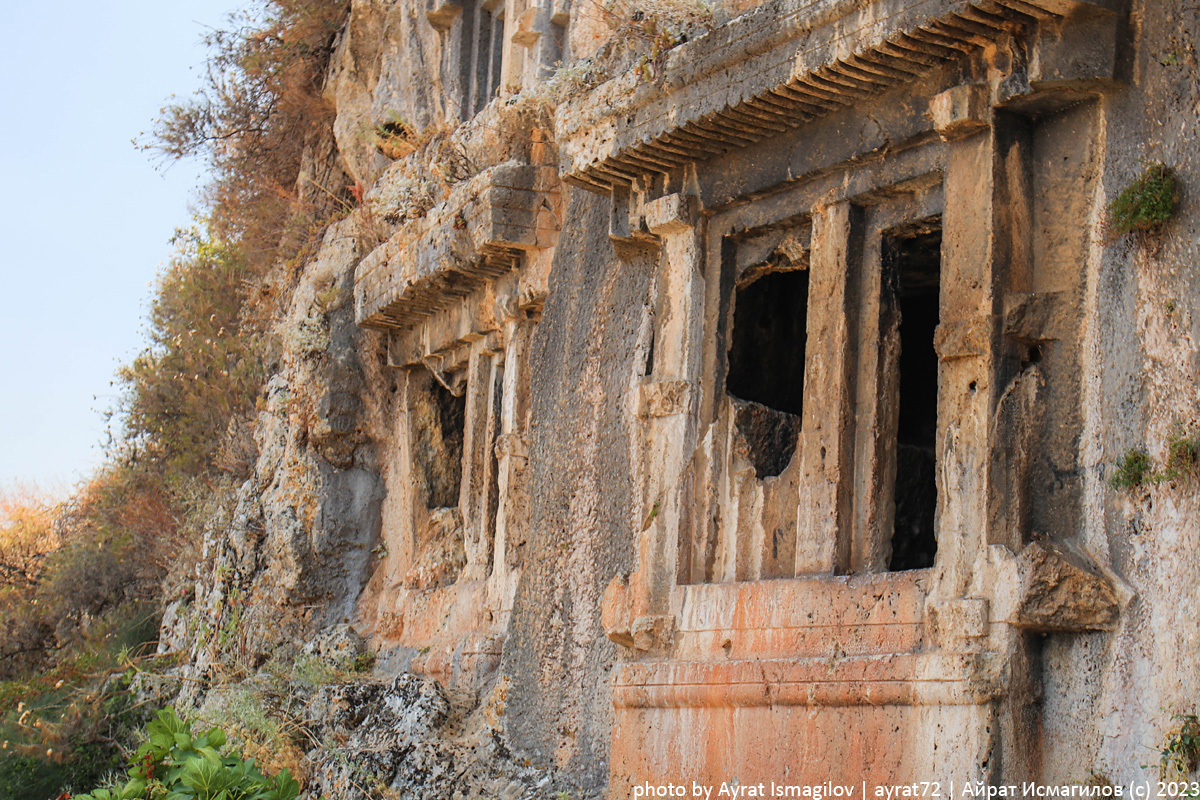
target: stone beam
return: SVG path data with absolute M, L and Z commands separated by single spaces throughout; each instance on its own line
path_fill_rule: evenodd
M 1108 20 L 1115 17 L 1116 0 L 826 0 L 775 0 L 709 34 L 672 50 L 659 81 L 645 83 L 635 71 L 625 74 L 572 101 L 558 112 L 557 137 L 562 146 L 564 179 L 587 190 L 607 191 L 656 172 L 670 173 L 681 166 L 758 142 L 894 87 L 911 83 L 939 66 L 997 43 L 1024 29 L 1080 13 Z
M 448 199 L 408 225 L 362 260 L 355 273 L 356 322 L 361 326 L 382 329 L 407 329 L 472 293 L 478 287 L 518 268 L 524 252 L 553 246 L 557 237 L 556 215 L 542 212 L 558 206 L 559 185 L 554 167 L 506 164 L 493 167 L 456 187 Z

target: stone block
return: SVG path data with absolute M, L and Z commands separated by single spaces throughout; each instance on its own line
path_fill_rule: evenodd
M 964 320 L 942 322 L 937 327 L 934 338 L 934 346 L 939 358 L 944 361 L 969 357 L 977 357 L 991 352 L 991 339 L 994 322 L 992 316 L 981 316 Z
M 531 47 L 536 44 L 539 38 L 548 31 L 551 19 L 551 13 L 550 9 L 535 6 L 527 9 L 520 15 L 516 29 L 512 35 L 512 41 L 516 44 L 527 47 Z
M 1117 46 L 1120 24 L 1118 15 L 1089 2 L 1086 13 L 1078 14 L 1071 24 L 1057 29 L 1042 30 L 1035 38 L 1030 53 L 1029 77 L 1032 87 L 1040 89 L 1090 89 L 1114 80 L 1117 70 Z
M 1048 543 L 1034 542 L 1025 547 L 1017 559 L 1017 573 L 1020 586 L 1018 605 L 1012 623 L 1018 627 L 1040 631 L 1070 631 L 1111 630 L 1115 628 L 1119 614 L 1118 598 L 1114 587 L 1095 565 L 1088 562 L 1084 557 Z
M 456 0 L 428 0 L 426 14 L 427 19 L 432 26 L 439 30 L 448 30 L 453 24 L 462 11 L 461 3 Z
M 990 116 L 988 88 L 980 85 L 959 85 L 934 96 L 930 103 L 930 113 L 933 119 L 935 129 L 943 140 L 950 141 L 987 128 Z
M 694 225 L 697 213 L 695 196 L 676 193 L 661 197 L 646 203 L 643 208 L 646 224 L 651 233 L 658 235 L 666 235 L 685 232 Z
M 601 602 L 601 622 L 607 637 L 615 643 L 632 649 L 634 645 L 630 618 L 629 575 L 625 573 L 614 576 L 606 589 Z
M 524 435 L 517 433 L 510 433 L 497 436 L 494 452 L 498 459 L 509 458 L 520 461 L 522 465 L 528 460 L 527 442 Z
M 635 618 L 630 627 L 633 645 L 636 650 L 648 652 L 667 650 L 673 644 L 676 626 L 676 621 L 674 615 L 648 615 Z
M 1063 333 L 1060 329 L 1073 321 L 1069 314 L 1068 299 L 1063 292 L 1039 292 L 1035 293 L 1010 293 L 1005 296 L 1004 334 L 1018 339 L 1033 341 L 1060 339 Z
M 988 601 L 984 598 L 963 598 L 928 604 L 927 609 L 935 640 L 943 647 L 952 648 L 964 646 L 970 640 L 983 638 L 988 634 L 989 611 Z

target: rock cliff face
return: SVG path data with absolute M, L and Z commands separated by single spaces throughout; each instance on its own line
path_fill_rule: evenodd
M 251 668 L 348 624 L 377 658 L 371 682 L 320 691 L 309 713 L 347 761 L 318 746 L 311 752 L 313 797 L 392 791 L 414 797 L 625 797 L 637 783 L 992 781 L 1133 781 L 1200 692 L 1200 588 L 1200 385 L 1200 158 L 1195 147 L 1200 106 L 1195 3 L 1104 0 L 780 0 L 713 7 L 676 0 L 602 4 L 354 0 L 326 82 L 336 145 L 319 166 L 364 189 L 362 206 L 327 230 L 318 254 L 302 268 L 281 333 L 285 347 L 256 424 L 261 457 L 233 506 L 212 519 L 193 598 L 168 610 L 165 635 L 182 642 L 188 620 L 232 632 L 195 648 L 187 699 L 201 703 L 221 646 Z M 1143 234 L 1107 237 L 1106 208 L 1153 161 L 1170 166 L 1184 189 L 1169 221 Z M 1161 468 L 1129 489 L 1113 485 L 1117 460 L 1141 447 Z

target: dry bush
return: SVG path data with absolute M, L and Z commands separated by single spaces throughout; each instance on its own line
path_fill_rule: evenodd
M 349 11 L 346 3 L 338 0 L 259 0 L 246 9 L 229 16 L 226 27 L 205 37 L 210 51 L 205 86 L 189 100 L 167 105 L 143 147 L 169 160 L 193 157 L 205 159 L 212 168 L 213 180 L 204 193 L 214 236 L 239 246 L 250 264 L 265 270 L 291 242 L 292 217 L 321 216 L 336 208 L 315 195 L 304 199 L 295 187 L 306 149 L 331 136 L 333 111 L 322 95 L 324 78 L 335 37 Z
M 127 546 L 134 551 L 131 565 L 124 567 L 134 582 L 120 590 L 129 597 L 153 598 L 157 583 L 185 543 L 179 533 L 178 517 L 173 497 L 154 475 L 126 466 L 114 465 L 101 470 L 63 507 L 58 524 L 64 547 L 94 547 L 120 551 Z
M 69 500 L 55 506 L 14 503 L 13 498 L 5 498 L 5 516 L 11 521 L 0 530 L 0 558 L 8 568 L 0 582 L 0 678 L 10 678 L 31 670 L 48 668 L 61 654 L 85 652 L 95 648 L 86 641 L 89 629 L 101 623 L 121 627 L 126 623 L 112 616 L 118 609 L 155 603 L 161 580 L 182 546 L 175 517 L 164 489 L 154 476 L 117 466 L 102 469 Z
M 54 627 L 36 609 L 38 587 L 45 571 L 47 558 L 59 545 L 59 536 L 55 526 L 55 506 L 32 489 L 13 487 L 0 494 L 0 679 L 37 666 L 45 660 Z
M 14 486 L 0 492 L 0 586 L 29 586 L 34 584 L 40 574 L 45 555 L 56 547 L 59 541 L 54 525 L 54 505 L 36 490 L 28 487 Z
M 150 344 L 132 363 L 121 368 L 117 376 L 124 386 L 121 412 L 127 461 L 150 461 L 170 486 L 213 470 L 222 458 L 222 441 L 228 436 L 248 438 L 246 426 L 230 425 L 252 411 L 265 373 L 259 333 L 244 321 L 244 311 L 252 285 L 252 272 L 239 250 L 194 231 L 177 234 L 178 253 L 160 276 L 146 334 Z M 250 446 L 241 441 L 227 444 L 225 463 L 236 469 L 245 469 L 245 455 Z

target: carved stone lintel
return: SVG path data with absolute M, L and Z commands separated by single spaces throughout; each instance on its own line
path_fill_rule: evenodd
M 463 308 L 463 298 L 472 295 L 480 287 L 521 268 L 526 254 L 549 248 L 557 240 L 559 185 L 555 168 L 523 164 L 503 164 L 489 168 L 454 187 L 448 198 L 419 219 L 411 220 L 389 239 L 362 259 L 355 271 L 355 301 L 357 324 L 378 329 L 410 330 L 429 317 Z
M 1022 628 L 1040 631 L 1080 631 L 1111 630 L 1115 628 L 1119 613 L 1118 596 L 1111 582 L 1083 557 L 1046 543 L 1034 542 L 1025 547 L 1016 560 L 1017 573 L 1020 584 L 1018 604 L 1013 624 Z
M 744 14 L 727 34 L 698 37 L 676 48 L 668 56 L 653 90 L 634 72 L 613 79 L 629 92 L 583 93 L 566 104 L 558 116 L 566 179 L 589 190 L 604 192 L 677 169 L 687 162 L 770 139 L 789 123 L 764 121 L 764 115 L 808 119 L 883 93 L 899 83 L 913 85 L 917 75 L 927 75 L 933 62 L 947 59 L 947 52 L 973 53 L 983 49 L 1002 50 L 1013 35 L 1011 27 L 965 24 L 959 15 L 970 3 L 949 3 L 903 3 L 884 4 L 877 2 L 835 2 L 836 12 L 788 13 L 787 24 L 775 13 Z M 989 0 L 996 13 L 1039 17 L 1039 47 L 1030 69 L 1036 81 L 1052 86 L 1090 86 L 1089 76 L 1110 73 L 1117 14 L 1074 14 L 1079 9 L 1100 12 L 1118 0 Z M 838 47 L 813 45 L 817 41 L 837 41 L 849 31 L 872 31 L 854 46 L 854 59 L 891 63 L 902 71 L 896 79 L 876 82 L 843 76 L 836 81 L 822 77 L 838 70 L 845 53 Z M 976 128 L 986 113 L 969 85 L 946 97 L 938 127 L 951 138 Z M 730 41 L 749 42 L 760 63 L 778 67 L 746 69 L 746 50 L 728 45 Z M 1059 28 L 1083 33 L 1064 48 L 1059 37 L 1040 30 Z M 1084 48 L 1095 53 L 1084 65 L 1075 65 L 1072 55 Z M 811 99 L 815 95 L 835 100 L 814 111 Z M 774 9 L 808 7 L 802 2 L 777 2 Z M 905 48 L 894 47 L 898 37 L 904 37 Z M 1060 27 L 1051 20 L 1072 17 Z
M 619 668 L 613 680 L 613 702 L 616 709 L 730 709 L 802 707 L 819 708 L 982 705 L 1004 697 L 1010 690 L 1003 657 L 986 651 L 975 653 L 898 653 L 881 660 L 877 655 L 852 656 L 838 659 L 820 658 L 740 659 L 709 661 L 648 660 L 628 662 Z

